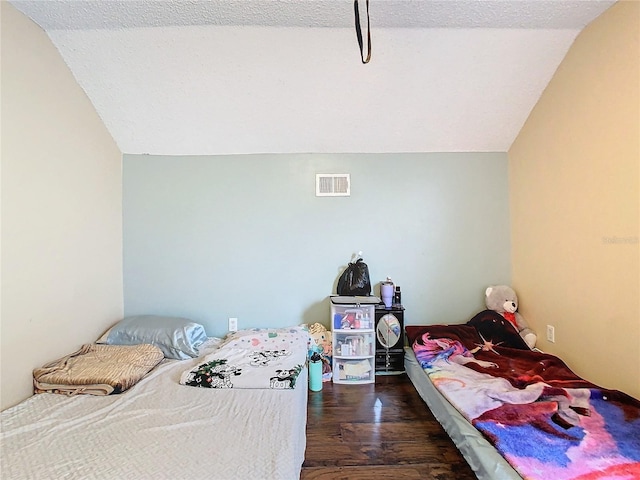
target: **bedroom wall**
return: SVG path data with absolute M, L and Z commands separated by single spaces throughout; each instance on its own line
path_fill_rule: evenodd
M 389 275 L 401 287 L 408 324 L 463 322 L 484 308 L 484 289 L 491 283 L 510 283 L 510 247 L 508 209 L 507 162 L 506 153 L 465 153 L 457 154 L 303 154 L 215 156 L 170 156 L 124 155 L 124 293 L 126 314 L 156 313 L 186 316 L 204 324 L 211 336 L 227 332 L 228 317 L 238 317 L 240 328 L 321 322 L 328 325 L 329 309 L 328 296 L 335 291 L 336 280 L 354 252 L 362 251 L 369 266 L 375 294 L 379 294 L 379 283 Z M 352 197 L 322 198 L 315 196 L 315 173 L 351 173 Z
M 4 0 L 1 4 L 1 115 L 2 195 L 1 242 L 2 247 L 1 326 L 1 409 L 7 408 L 32 394 L 32 369 L 78 349 L 81 345 L 94 339 L 110 324 L 122 315 L 122 241 L 121 154 L 85 94 L 78 85 L 57 51 L 44 32 Z
M 605 387 L 620 389 L 640 399 L 640 305 L 639 220 L 640 198 L 639 182 L 640 134 L 640 3 L 624 1 L 617 3 L 585 29 L 576 40 L 509 151 L 509 172 L 513 257 L 513 282 L 521 298 L 521 312 L 540 334 L 540 347 L 563 358 L 575 372 Z M 546 324 L 555 325 L 556 343 L 545 341 Z

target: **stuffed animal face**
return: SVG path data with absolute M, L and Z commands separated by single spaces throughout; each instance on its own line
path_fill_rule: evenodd
M 485 302 L 488 309 L 501 313 L 515 313 L 518 307 L 518 300 L 515 291 L 509 287 L 504 285 L 488 287 L 485 293 Z
M 322 324 L 316 323 L 310 327 L 310 336 L 313 341 L 312 345 L 310 346 L 310 350 L 315 351 L 319 353 L 323 353 L 327 355 L 331 355 L 332 347 L 332 332 L 327 330 Z

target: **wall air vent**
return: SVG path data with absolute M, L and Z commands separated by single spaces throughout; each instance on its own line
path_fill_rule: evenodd
M 316 174 L 316 196 L 350 196 L 350 174 Z

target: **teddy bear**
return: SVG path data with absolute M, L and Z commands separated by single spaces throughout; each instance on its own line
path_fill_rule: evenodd
M 485 302 L 488 309 L 496 312 L 502 315 L 519 333 L 530 349 L 534 349 L 537 339 L 537 335 L 529 328 L 525 319 L 517 312 L 518 306 L 518 299 L 514 290 L 508 286 L 504 285 L 488 287 L 485 292 Z

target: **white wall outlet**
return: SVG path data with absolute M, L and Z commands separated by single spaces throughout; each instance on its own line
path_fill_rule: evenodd
M 236 332 L 238 329 L 238 318 L 232 317 L 231 316 L 228 320 L 228 327 L 229 331 L 234 332 Z
M 549 325 L 547 325 L 546 328 L 546 337 L 549 342 L 554 343 L 555 343 L 555 329 L 553 326 Z

